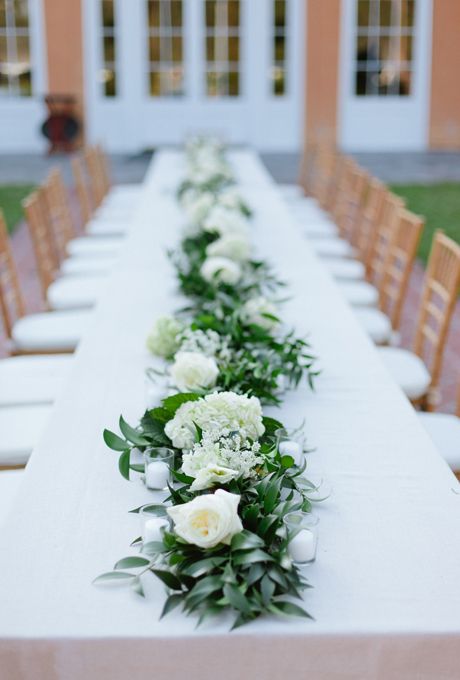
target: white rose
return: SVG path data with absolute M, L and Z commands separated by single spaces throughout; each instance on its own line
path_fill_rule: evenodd
M 239 472 L 216 464 L 210 464 L 199 470 L 196 474 L 195 479 L 190 488 L 193 491 L 198 491 L 207 489 L 218 483 L 223 485 L 239 476 Z
M 223 236 L 209 245 L 206 250 L 207 257 L 220 256 L 229 258 L 238 261 L 247 261 L 250 256 L 250 244 L 248 240 L 244 235 L 236 233 Z
M 203 354 L 194 352 L 180 352 L 175 356 L 175 361 L 170 370 L 172 379 L 177 387 L 181 392 L 193 392 L 197 390 L 206 389 L 214 386 L 219 373 L 218 367 L 214 359 Z
M 200 272 L 202 276 L 206 281 L 216 283 L 222 282 L 231 285 L 235 285 L 240 279 L 242 275 L 241 267 L 237 263 L 226 257 L 209 257 L 204 262 L 201 268 Z
M 202 222 L 214 204 L 214 196 L 209 192 L 205 192 L 200 195 L 194 200 L 187 203 L 185 208 L 188 219 L 194 224 Z
M 222 235 L 233 233 L 247 234 L 248 228 L 248 223 L 246 218 L 244 218 L 239 210 L 231 210 L 220 206 L 216 206 L 211 209 L 203 223 L 203 229 L 212 233 L 216 233 Z
M 248 324 L 255 324 L 260 326 L 266 330 L 273 330 L 279 323 L 277 320 L 269 318 L 263 315 L 277 316 L 277 307 L 263 296 L 249 299 L 243 306 L 241 310 L 241 317 L 243 321 Z
M 238 514 L 238 506 L 241 496 L 219 489 L 213 494 L 199 496 L 187 503 L 168 508 L 167 512 L 174 522 L 175 533 L 185 541 L 203 548 L 211 548 L 221 543 L 229 545 L 232 537 L 244 529 Z
M 165 316 L 158 319 L 155 324 L 146 341 L 147 347 L 152 354 L 168 359 L 172 357 L 179 348 L 178 336 L 182 332 L 183 328 L 182 324 L 176 319 L 172 317 Z

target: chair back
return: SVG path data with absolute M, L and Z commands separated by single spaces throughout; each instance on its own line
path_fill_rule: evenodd
M 387 259 L 380 289 L 380 309 L 390 318 L 393 330 L 399 327 L 402 309 L 408 286 L 410 276 L 420 240 L 424 225 L 424 219 L 407 210 L 403 209 L 397 212 L 396 224 Z
M 313 195 L 321 206 L 326 209 L 328 205 L 328 198 L 331 192 L 334 178 L 337 173 L 339 166 L 339 161 L 340 157 L 334 152 L 328 149 L 322 149 L 316 154 L 314 175 L 312 185 L 312 191 Z
M 25 307 L 19 284 L 19 279 L 17 274 L 5 220 L 2 212 L 0 209 L 0 310 L 5 331 L 8 338 L 11 338 L 12 330 L 14 324 L 16 320 L 25 314 Z
M 403 208 L 404 202 L 398 197 L 392 193 L 388 193 L 385 199 L 385 203 L 382 213 L 382 218 L 375 229 L 372 240 L 372 249 L 369 257 L 368 278 L 380 291 L 390 252 L 390 249 L 397 225 L 398 215 L 399 210 Z
M 86 225 L 91 218 L 93 212 L 90 194 L 86 180 L 82 158 L 75 155 L 71 161 L 72 170 L 79 207 L 82 226 Z
M 348 181 L 348 186 L 346 191 L 343 196 L 340 212 L 337 219 L 340 232 L 354 247 L 357 241 L 360 222 L 360 215 L 364 208 L 370 180 L 367 172 L 358 166 L 356 166 L 351 169 Z
M 94 148 L 98 162 L 101 179 L 103 185 L 104 191 L 104 196 L 108 193 L 112 185 L 110 174 L 108 161 L 107 156 L 103 149 L 98 143 Z
M 52 237 L 49 213 L 47 207 L 46 197 L 43 189 L 38 189 L 26 198 L 22 203 L 34 250 L 42 292 L 45 299 L 48 287 L 54 280 L 59 267 L 59 263 Z
M 83 153 L 83 157 L 86 169 L 86 172 L 89 178 L 89 183 L 91 188 L 92 202 L 95 208 L 99 207 L 105 196 L 104 180 L 101 172 L 100 163 L 98 159 L 97 153 L 93 147 L 86 147 Z
M 445 344 L 450 323 L 455 307 L 460 286 L 460 246 L 440 231 L 436 231 L 434 238 L 424 282 L 418 322 L 414 343 L 414 352 L 423 359 L 431 374 L 431 384 L 427 399 L 427 407 L 432 408 L 436 405 L 437 397 L 436 391 L 439 381 Z
M 47 179 L 43 187 L 46 200 L 54 238 L 56 245 L 60 263 L 66 256 L 66 247 L 69 240 L 75 236 L 75 227 L 69 202 L 67 190 L 64 184 L 61 172 L 58 168 L 54 168 L 49 174 Z
M 358 224 L 355 236 L 355 246 L 357 249 L 361 260 L 365 265 L 367 274 L 370 270 L 370 263 L 372 252 L 373 240 L 376 229 L 383 219 L 383 212 L 388 191 L 384 184 L 372 177 L 369 182 L 369 184 L 366 194 L 364 204 L 358 219 Z

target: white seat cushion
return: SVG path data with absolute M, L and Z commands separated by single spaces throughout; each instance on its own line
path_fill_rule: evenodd
M 84 237 L 75 238 L 68 242 L 67 247 L 68 254 L 72 256 L 97 257 L 113 257 L 118 255 L 123 242 L 123 237 L 111 237 L 107 236 L 106 238 Z
M 337 281 L 340 290 L 350 305 L 357 307 L 377 307 L 379 300 L 379 294 L 377 289 L 372 285 L 365 281 Z
M 315 239 L 311 238 L 310 242 L 318 255 L 323 258 L 350 258 L 355 259 L 359 256 L 357 252 L 345 239 L 339 238 L 321 238 Z
M 393 334 L 390 319 L 381 311 L 377 309 L 361 307 L 356 307 L 354 310 L 356 317 L 361 325 L 367 333 L 376 344 L 386 344 L 391 342 Z
M 98 258 L 94 257 L 77 257 L 69 257 L 61 263 L 60 271 L 67 276 L 81 276 L 102 275 L 110 273 L 119 260 L 118 257 L 102 257 Z
M 335 278 L 339 280 L 364 280 L 366 271 L 364 265 L 359 260 L 343 259 L 334 259 L 325 259 L 324 263 L 328 270 L 333 276 Z
M 460 418 L 454 415 L 438 413 L 422 413 L 418 414 L 423 425 L 438 449 L 442 456 L 454 472 L 460 472 Z
M 427 392 L 431 382 L 431 377 L 423 361 L 416 355 L 410 351 L 401 348 L 381 347 L 378 350 L 383 361 L 388 370 L 409 399 L 414 400 L 418 399 L 424 396 Z
M 30 406 L 5 407 L 0 409 L 0 466 L 25 465 L 33 449 L 42 435 L 52 411 L 52 406 L 44 405 Z
M 116 220 L 117 219 L 101 218 L 96 218 L 90 220 L 85 226 L 85 231 L 91 236 L 98 237 L 123 236 L 128 232 L 130 224 L 130 219 L 128 218 Z
M 313 239 L 324 238 L 335 238 L 339 237 L 338 227 L 332 223 L 324 221 L 325 222 L 316 222 L 308 223 L 303 225 L 305 235 L 309 238 Z
M 21 356 L 8 358 L 0 360 L 0 407 L 31 404 L 52 403 L 58 394 L 66 378 L 73 363 L 73 357 L 64 355 L 41 355 L 36 356 Z
M 49 287 L 47 291 L 47 299 L 51 309 L 58 311 L 63 310 L 67 310 L 89 308 L 95 305 L 99 298 L 107 280 L 103 275 L 99 276 L 94 275 L 85 277 L 67 277 L 54 281 Z
M 13 344 L 16 350 L 40 352 L 49 351 L 73 351 L 76 347 L 88 325 L 92 316 L 91 312 L 84 310 L 79 311 L 53 312 L 38 314 L 28 315 L 18 320 L 13 327 L 12 336 Z
M 0 473 L 0 526 L 4 524 L 9 513 L 13 502 L 20 487 L 24 472 L 23 470 L 2 470 Z

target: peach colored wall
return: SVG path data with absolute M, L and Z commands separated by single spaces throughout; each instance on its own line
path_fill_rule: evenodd
M 47 48 L 48 86 L 49 93 L 56 94 L 69 94 L 76 97 L 78 115 L 83 119 L 84 105 L 83 50 L 82 23 L 82 13 L 81 0 L 43 0 L 44 14 Z
M 459 82 L 460 74 L 460 0 L 433 0 L 433 39 L 432 62 L 432 77 L 430 111 L 430 134 L 429 143 L 432 148 L 460 148 L 460 89 Z
M 307 143 L 320 139 L 326 142 L 336 143 L 337 129 L 339 49 L 340 45 L 341 0 L 306 0 L 307 4 L 306 59 L 306 126 L 305 135 Z

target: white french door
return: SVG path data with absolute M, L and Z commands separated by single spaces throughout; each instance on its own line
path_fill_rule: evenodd
M 426 148 L 428 136 L 432 8 L 432 0 L 342 0 L 342 15 L 341 86 L 339 120 L 339 141 L 345 150 L 365 151 L 380 150 L 418 150 Z
M 294 150 L 300 145 L 302 137 L 302 110 L 304 43 L 304 0 L 86 0 L 85 6 L 87 131 L 91 141 L 100 141 L 113 151 L 136 151 L 160 144 L 181 143 L 187 134 L 208 131 L 218 133 L 231 143 L 249 143 L 263 150 Z

